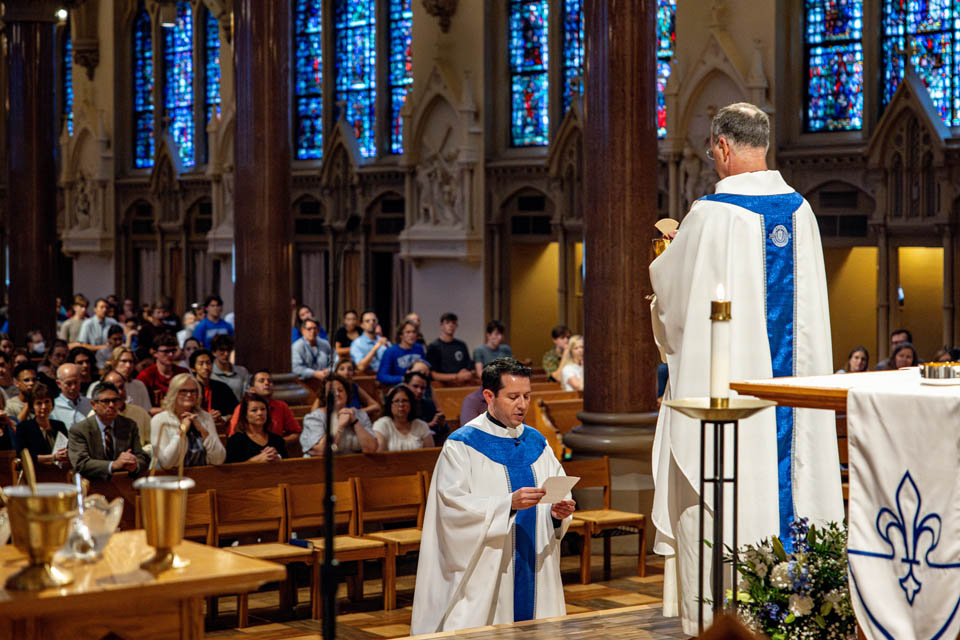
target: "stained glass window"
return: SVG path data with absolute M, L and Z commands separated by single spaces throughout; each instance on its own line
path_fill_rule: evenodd
M 69 135 L 73 136 L 74 128 L 73 99 L 72 72 L 72 43 L 69 22 L 65 29 L 65 35 L 63 53 L 63 108 L 62 115 Z
M 863 95 L 862 0 L 805 0 L 805 43 L 808 83 L 807 87 L 805 119 L 806 130 L 812 132 L 863 129 Z
M 134 159 L 136 168 L 148 168 L 153 166 L 154 159 L 153 72 L 151 25 L 147 12 L 141 7 L 135 19 L 133 35 L 134 141 Z
M 658 0 L 657 23 L 657 124 L 658 139 L 666 136 L 666 108 L 664 91 L 670 74 L 671 62 L 675 52 L 676 38 L 675 20 L 676 8 L 676 0 Z
M 563 9 L 563 61 L 562 65 L 563 73 L 563 112 L 566 113 L 576 92 L 582 93 L 582 81 L 578 89 L 575 80 L 582 76 L 583 68 L 584 44 L 584 33 L 582 9 L 583 0 L 564 0 Z
M 205 84 L 206 118 L 205 123 L 209 123 L 212 118 L 221 114 L 221 74 L 219 24 L 217 20 L 211 12 L 207 9 L 205 25 Z
M 165 39 L 164 54 L 165 67 L 164 104 L 169 122 L 169 131 L 179 150 L 179 155 L 183 165 L 189 167 L 194 165 L 194 135 L 195 125 L 193 109 L 194 104 L 193 87 L 193 27 L 192 10 L 189 2 L 182 0 L 177 3 L 177 16 L 175 26 L 165 29 L 164 34 Z
M 336 90 L 337 100 L 345 103 L 345 118 L 357 137 L 360 152 L 363 157 L 368 158 L 376 154 L 375 130 L 376 66 L 376 21 L 374 0 L 335 0 L 335 22 Z
M 508 52 L 511 92 L 511 145 L 516 146 L 539 146 L 547 144 L 549 133 L 548 95 L 549 91 L 548 66 L 548 26 L 549 4 L 548 0 L 509 0 L 509 29 Z
M 390 148 L 391 153 L 402 154 L 403 150 L 401 110 L 413 80 L 412 65 L 412 0 L 390 0 L 390 99 L 391 103 Z
M 296 151 L 297 159 L 314 159 L 322 157 L 323 132 L 322 109 L 322 69 L 323 65 L 322 50 L 322 0 L 297 0 L 295 19 L 295 103 Z
M 909 55 L 912 67 L 923 81 L 938 112 L 948 126 L 960 125 L 960 49 L 960 4 L 955 0 L 884 0 L 882 20 L 882 56 L 881 101 L 883 105 L 888 104 L 904 75 L 904 55 Z

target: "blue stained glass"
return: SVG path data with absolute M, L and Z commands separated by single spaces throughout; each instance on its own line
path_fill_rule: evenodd
M 956 0 L 884 0 L 882 20 L 882 64 L 881 101 L 884 106 L 891 100 L 904 75 L 904 55 L 909 55 L 912 66 L 925 85 L 937 111 L 948 126 L 960 126 L 960 49 L 960 9 Z
M 810 132 L 848 130 L 861 130 L 863 125 L 863 95 L 862 0 L 805 0 L 805 46 L 808 75 L 805 118 L 806 130 Z
M 583 70 L 584 44 L 584 30 L 582 10 L 582 0 L 565 0 L 563 7 L 563 83 L 563 106 L 564 114 L 569 108 L 576 91 L 582 92 L 582 81 L 578 90 L 574 81 L 582 76 Z
M 322 0 L 298 0 L 296 5 L 295 24 L 295 115 L 296 154 L 298 159 L 317 159 L 322 157 L 323 133 L 322 106 L 322 22 Z
M 209 10 L 207 9 L 205 27 L 205 78 L 206 122 L 209 123 L 212 118 L 221 114 L 221 71 L 219 25 L 217 20 Z
M 73 102 L 74 98 L 72 80 L 72 69 L 73 65 L 72 56 L 72 42 L 69 24 L 67 25 L 64 45 L 63 70 L 63 116 L 68 133 L 72 136 L 74 131 L 74 123 Z
M 337 0 L 335 4 L 335 28 L 336 90 L 337 100 L 345 103 L 345 118 L 357 138 L 360 152 L 363 157 L 368 158 L 376 155 L 375 116 L 376 86 L 376 21 L 374 0 Z
M 182 0 L 177 3 L 177 17 L 175 26 L 164 30 L 165 42 L 164 51 L 165 69 L 164 104 L 171 134 L 178 147 L 181 163 L 188 168 L 194 165 L 194 135 L 195 125 L 193 109 L 194 105 L 193 84 L 193 26 L 192 11 L 190 3 Z
M 403 154 L 402 125 L 401 110 L 413 80 L 412 65 L 412 0 L 390 0 L 390 95 L 391 105 L 390 152 L 396 154 Z
M 511 83 L 511 145 L 516 146 L 540 146 L 548 144 L 549 130 L 548 27 L 549 5 L 548 0 L 511 0 L 509 7 L 509 31 L 508 54 Z
M 146 11 L 141 8 L 135 19 L 133 37 L 133 47 L 134 159 L 136 168 L 148 168 L 153 166 L 154 159 L 153 112 L 153 75 L 152 42 L 150 19 Z
M 676 31 L 675 27 L 676 5 L 676 0 L 658 0 L 657 19 L 657 126 L 658 139 L 666 136 L 666 108 L 664 92 L 670 73 L 672 59 L 675 53 L 676 45 Z

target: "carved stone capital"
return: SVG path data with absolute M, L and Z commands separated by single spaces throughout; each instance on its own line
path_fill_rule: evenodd
M 422 0 L 422 4 L 428 14 L 438 19 L 442 32 L 445 33 L 449 31 L 450 24 L 452 16 L 455 14 L 457 6 L 457 0 Z
M 75 63 L 85 68 L 88 79 L 92 81 L 94 77 L 95 70 L 99 63 L 99 44 L 97 40 L 87 41 L 79 41 L 74 44 L 73 59 Z

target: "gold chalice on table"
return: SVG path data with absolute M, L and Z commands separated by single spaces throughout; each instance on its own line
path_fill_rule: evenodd
M 3 488 L 3 496 L 7 505 L 13 542 L 16 548 L 28 555 L 30 561 L 29 565 L 6 580 L 5 588 L 15 590 L 39 590 L 67 585 L 73 581 L 73 576 L 68 572 L 51 564 L 55 553 L 65 544 L 77 512 L 77 489 L 72 485 L 64 483 L 35 483 L 31 486 L 9 486 Z
M 174 553 L 173 548 L 182 541 L 184 533 L 188 490 L 196 486 L 193 479 L 174 476 L 153 476 L 137 479 L 132 486 L 139 491 L 142 522 L 146 532 L 146 540 L 148 545 L 157 549 L 155 555 L 140 565 L 144 569 L 155 574 L 170 569 L 184 568 L 189 564 L 189 560 L 181 558 Z

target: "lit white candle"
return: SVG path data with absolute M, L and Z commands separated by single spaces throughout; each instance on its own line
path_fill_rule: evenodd
M 710 389 L 711 407 L 725 407 L 729 405 L 730 359 L 730 332 L 731 302 L 725 299 L 723 283 L 717 285 L 717 300 L 711 301 L 711 343 L 710 366 Z

